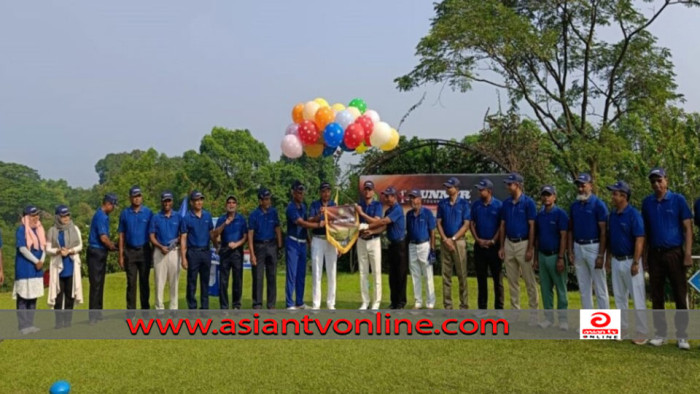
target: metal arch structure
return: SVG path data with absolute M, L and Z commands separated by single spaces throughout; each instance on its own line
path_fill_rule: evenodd
M 496 165 L 507 173 L 511 172 L 509 167 L 498 159 L 485 152 L 470 145 L 455 141 L 440 139 L 425 139 L 416 144 L 397 149 L 379 156 L 365 165 L 362 170 L 362 173 L 369 173 L 372 169 L 376 169 L 386 162 L 402 154 L 419 148 L 428 147 L 436 148 L 440 146 L 450 147 L 460 149 L 480 156 L 486 159 Z

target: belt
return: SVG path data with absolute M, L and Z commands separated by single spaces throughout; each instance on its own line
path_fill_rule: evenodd
M 508 238 L 509 241 L 513 243 L 517 243 L 528 240 L 528 238 L 524 238 L 520 237 L 521 238 Z
M 619 261 L 624 261 L 633 259 L 635 257 L 632 255 L 613 255 L 614 258 Z
M 388 241 L 392 244 L 396 244 L 404 242 L 405 238 L 401 238 L 403 239 L 395 240 L 390 240 Z
M 308 241 L 305 239 L 300 239 L 290 236 L 288 236 L 288 238 L 296 242 L 301 243 L 305 243 Z
M 205 251 L 207 252 L 211 250 L 207 247 L 189 247 L 188 250 L 203 252 Z
M 366 241 L 371 240 L 377 238 L 378 238 L 382 235 L 376 234 L 373 235 L 369 237 L 363 238 L 361 237 L 359 238 Z
M 143 250 L 146 246 L 147 245 L 143 245 L 139 247 L 135 247 L 127 246 L 127 250 L 134 251 L 139 251 Z
M 104 246 L 100 246 L 89 244 L 88 247 L 89 249 L 104 250 L 106 251 L 107 250 Z
M 676 247 L 664 248 L 660 247 L 658 248 L 654 247 L 650 247 L 650 251 L 651 250 L 657 253 L 664 253 L 672 251 L 680 248 L 680 246 L 674 246 Z
M 582 245 L 586 245 L 590 244 L 599 243 L 599 239 L 595 238 L 597 239 L 589 239 L 587 240 L 581 239 L 574 241 L 578 244 Z
M 421 244 L 429 241 L 429 239 L 424 239 L 426 240 L 412 240 L 408 242 L 411 244 Z
M 539 252 L 544 255 L 547 256 L 551 256 L 559 253 L 559 250 L 540 250 Z
M 264 244 L 271 243 L 275 241 L 275 239 L 272 239 L 268 240 L 254 240 L 253 243 L 256 244 Z

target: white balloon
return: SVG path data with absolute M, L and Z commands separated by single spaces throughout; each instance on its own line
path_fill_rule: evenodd
M 391 127 L 387 123 L 383 122 L 379 122 L 374 124 L 373 130 L 370 136 L 370 141 L 371 145 L 376 147 L 380 147 L 384 145 L 391 140 Z
M 374 110 L 369 109 L 365 111 L 366 112 L 362 115 L 368 116 L 372 121 L 374 125 L 375 124 L 379 123 L 381 119 L 380 118 L 379 114 Z
M 355 119 L 352 114 L 348 109 L 342 111 L 337 114 L 334 121 L 340 125 L 343 129 L 344 130 L 351 124 L 353 123 Z
M 313 101 L 308 101 L 310 102 L 305 103 L 303 111 L 303 116 L 305 120 L 314 120 L 316 112 L 320 108 L 319 104 Z
M 353 117 L 353 121 L 357 119 L 361 114 L 359 110 L 355 107 L 348 107 L 346 110 L 351 113 Z
M 288 125 L 285 132 L 285 135 L 294 135 L 298 136 L 298 124 L 294 123 Z
M 303 152 L 303 148 L 302 143 L 298 136 L 293 134 L 288 134 L 290 135 L 285 135 L 281 143 L 281 150 L 285 156 L 291 159 L 296 159 L 302 156 Z

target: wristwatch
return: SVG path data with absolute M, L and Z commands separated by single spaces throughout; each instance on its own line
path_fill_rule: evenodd
M 456 241 L 456 239 L 453 235 L 451 238 L 452 241 Z

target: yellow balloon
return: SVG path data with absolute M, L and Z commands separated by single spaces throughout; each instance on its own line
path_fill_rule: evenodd
M 305 153 L 310 157 L 312 158 L 316 158 L 321 156 L 323 152 L 324 148 L 324 144 L 311 144 L 313 145 L 308 145 L 303 148 Z
M 391 128 L 391 137 L 389 141 L 384 145 L 379 148 L 383 151 L 390 151 L 396 148 L 398 145 L 400 137 L 398 133 L 395 129 Z
M 358 146 L 356 147 L 355 152 L 361 154 L 367 151 L 368 150 L 367 146 L 365 146 L 364 142 Z
M 343 104 L 339 103 L 336 103 L 331 106 L 331 108 L 337 113 L 342 111 L 346 108 L 345 107 Z
M 330 107 L 329 103 L 323 98 L 319 97 L 312 100 L 315 102 L 321 107 Z
M 353 116 L 353 120 L 357 119 L 361 114 L 359 110 L 355 107 L 347 107 L 346 110 L 350 112 L 352 115 Z

